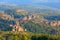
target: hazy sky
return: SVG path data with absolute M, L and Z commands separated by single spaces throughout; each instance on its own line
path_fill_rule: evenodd
M 0 0 L 0 4 L 36 4 L 39 5 L 37 4 L 41 5 L 53 7 L 60 8 L 60 0 Z
M 0 3 L 4 3 L 11 4 L 29 4 L 40 3 L 60 3 L 60 0 L 0 0 Z

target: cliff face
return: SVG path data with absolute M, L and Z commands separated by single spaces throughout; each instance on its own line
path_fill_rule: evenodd
M 11 27 L 13 28 L 12 31 L 20 31 L 24 32 L 25 31 L 23 27 L 21 27 L 18 20 L 14 20 L 16 21 L 16 24 Z

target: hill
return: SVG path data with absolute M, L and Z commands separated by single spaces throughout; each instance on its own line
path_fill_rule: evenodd
M 0 5 L 0 31 L 20 31 L 24 30 L 23 33 L 24 31 L 29 32 L 36 33 L 49 34 L 60 35 L 60 30 L 59 32 L 60 28 L 60 21 L 59 23 L 60 19 L 60 17 L 59 19 L 60 15 L 60 10 L 58 9 L 52 8 L 41 6 L 35 6 L 29 5 L 31 6 L 27 5 L 14 5 L 16 6 L 12 5 L 14 6 L 10 5 Z M 52 26 L 52 24 L 53 24 L 53 25 Z

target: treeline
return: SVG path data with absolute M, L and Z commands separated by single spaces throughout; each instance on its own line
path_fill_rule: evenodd
M 11 32 L 13 31 L 7 32 L 9 31 L 1 32 L 0 30 L 0 40 L 60 40 L 60 37 L 55 35 L 42 34 L 31 33 L 27 32 Z

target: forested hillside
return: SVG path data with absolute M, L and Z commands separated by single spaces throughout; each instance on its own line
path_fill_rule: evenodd
M 0 39 L 2 40 L 36 40 L 34 39 L 38 40 L 42 39 L 40 40 L 60 40 L 59 38 L 60 34 L 60 10 L 58 9 L 46 7 L 40 6 L 34 6 L 30 5 L 32 6 L 26 5 L 14 5 L 16 6 L 12 5 L 0 5 Z M 25 35 L 25 33 L 26 33 L 26 34 Z M 46 36 L 46 34 L 47 34 L 47 35 Z M 24 38 L 23 39 L 23 37 L 24 37 Z M 16 38 L 17 39 L 15 39 L 15 38 Z

